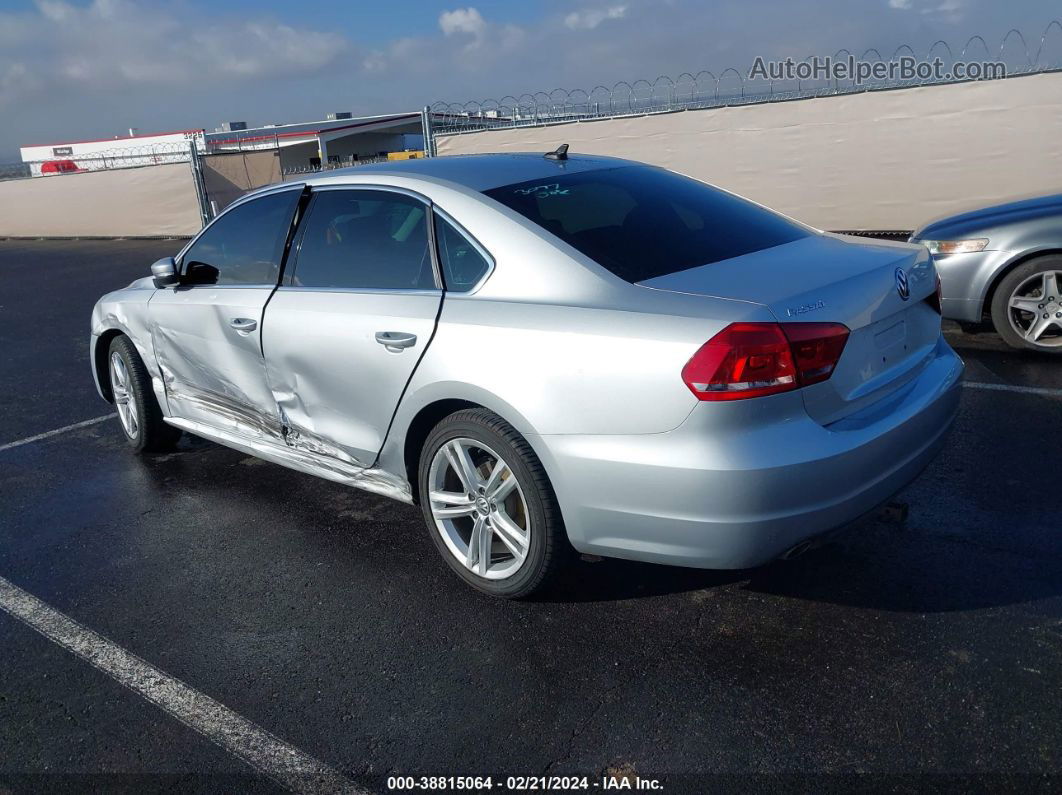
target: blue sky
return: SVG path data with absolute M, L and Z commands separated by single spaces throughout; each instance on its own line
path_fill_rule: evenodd
M 375 114 L 417 108 L 438 100 L 461 101 L 563 87 L 592 89 L 596 84 L 733 67 L 746 71 L 755 57 L 780 58 L 832 53 L 843 47 L 858 53 L 873 46 L 887 53 L 908 42 L 921 54 L 938 38 L 960 49 L 971 35 L 982 34 L 994 51 L 1009 28 L 1022 29 L 1035 51 L 1050 19 L 1062 17 L 1062 5 L 1055 0 L 673 0 L 461 0 L 452 3 L 415 0 L 320 2 L 313 0 L 235 0 L 231 2 L 106 0 L 0 0 L 0 160 L 17 159 L 18 145 L 114 135 L 133 127 L 146 131 L 217 126 L 223 120 L 282 123 L 320 118 L 333 109 Z M 1047 39 L 1047 57 L 1062 64 L 1062 32 L 1056 27 Z

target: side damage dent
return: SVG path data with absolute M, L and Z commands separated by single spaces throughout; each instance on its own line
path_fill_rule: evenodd
M 263 435 L 257 437 L 182 418 L 168 417 L 166 422 L 201 437 L 280 465 L 352 487 L 384 496 L 409 504 L 413 501 L 408 483 L 393 474 L 377 468 L 361 468 L 287 445 L 271 436 Z

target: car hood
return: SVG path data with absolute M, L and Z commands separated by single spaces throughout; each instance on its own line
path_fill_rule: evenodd
M 1062 216 L 1062 193 L 1045 196 L 1025 199 L 977 209 L 938 219 L 926 225 L 914 233 L 913 238 L 920 240 L 954 240 L 981 236 L 985 231 L 997 226 L 1053 216 Z

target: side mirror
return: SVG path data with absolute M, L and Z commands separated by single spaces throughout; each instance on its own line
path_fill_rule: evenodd
M 151 271 L 154 283 L 157 288 L 162 288 L 175 285 L 179 282 L 175 260 L 173 257 L 165 257 L 155 262 L 151 267 Z

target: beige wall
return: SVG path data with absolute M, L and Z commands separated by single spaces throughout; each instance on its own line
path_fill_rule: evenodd
M 127 236 L 191 236 L 201 229 L 201 218 L 189 163 L 172 164 L 50 176 L 0 182 L 0 236 L 26 237 Z
M 253 189 L 282 181 L 280 161 L 280 156 L 276 150 L 255 151 L 211 154 L 202 157 L 203 177 L 208 199 L 218 212 L 243 195 Z
M 1015 197 L 1062 191 L 1062 73 L 1049 73 L 1004 80 L 913 88 L 560 125 L 492 131 L 438 138 L 439 155 L 504 151 L 548 151 L 567 141 L 573 152 L 610 155 L 655 163 L 718 185 L 772 207 L 815 226 L 832 230 L 911 230 L 940 215 Z

